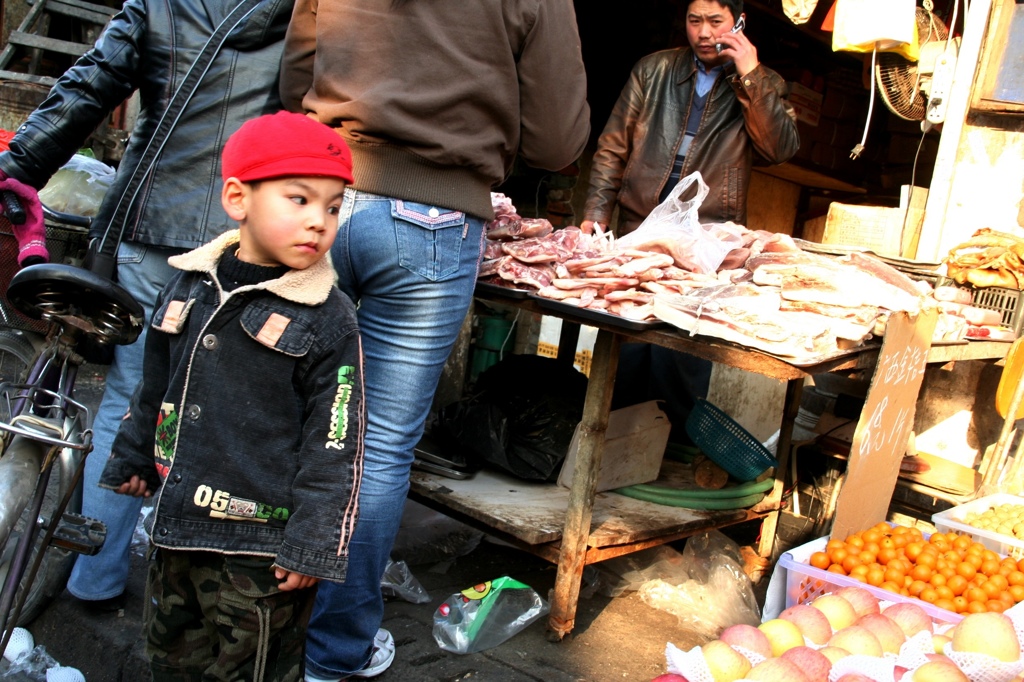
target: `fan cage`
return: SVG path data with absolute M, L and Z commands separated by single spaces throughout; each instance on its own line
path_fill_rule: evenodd
M 920 89 L 918 64 L 892 52 L 880 52 L 877 56 L 875 78 L 880 93 L 888 108 L 896 115 L 906 120 L 915 121 L 925 120 L 927 101 Z M 944 41 L 948 39 L 948 30 L 941 19 L 922 7 L 917 7 L 916 14 L 918 34 L 921 47 L 935 41 Z

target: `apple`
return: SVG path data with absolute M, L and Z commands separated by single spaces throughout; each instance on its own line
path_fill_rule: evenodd
M 655 678 L 650 682 L 689 682 L 688 678 L 672 673 L 666 673 Z
M 788 650 L 780 657 L 794 663 L 803 672 L 810 682 L 828 682 L 832 661 L 818 651 L 807 646 L 799 646 Z
M 969 614 L 955 626 L 952 632 L 952 650 L 985 654 L 1004 662 L 1015 662 L 1021 657 L 1020 644 L 1011 619 L 1001 613 L 986 612 Z
M 803 636 L 798 628 L 792 622 L 779 618 L 764 621 L 758 628 L 765 634 L 771 645 L 771 655 L 776 657 L 780 656 L 788 649 L 805 644 Z
M 702 655 L 715 682 L 732 682 L 743 677 L 751 668 L 750 662 L 745 656 L 734 649 L 728 644 L 720 640 L 713 640 L 701 646 Z
M 906 636 L 897 623 L 882 613 L 870 613 L 859 618 L 854 624 L 867 628 L 875 635 L 882 647 L 884 653 L 898 654 L 902 645 L 906 640 Z
M 810 682 L 807 677 L 795 664 L 784 658 L 769 658 L 753 667 L 747 674 L 745 679 L 763 682 Z
M 808 605 L 798 604 L 785 609 L 778 617 L 792 622 L 808 640 L 817 645 L 824 645 L 833 633 L 831 625 L 825 614 L 820 610 Z
M 873 613 L 880 613 L 879 600 L 867 590 L 861 587 L 853 586 L 847 586 L 837 590 L 834 594 L 843 598 L 850 602 L 858 616 L 862 616 Z
M 875 682 L 874 679 L 859 673 L 847 673 L 838 678 L 835 682 Z
M 946 682 L 970 682 L 969 678 L 951 661 L 947 659 L 946 661 L 934 660 L 930 661 L 916 668 L 903 678 L 903 682 Z
M 933 632 L 932 620 L 925 610 L 919 605 L 909 602 L 899 602 L 890 605 L 882 611 L 883 615 L 893 619 L 908 639 L 923 630 Z
M 736 624 L 726 628 L 719 636 L 720 640 L 734 647 L 739 647 L 767 658 L 773 656 L 771 644 L 764 632 L 749 624 Z
M 850 652 L 840 647 L 834 646 L 826 646 L 816 650 L 820 653 L 828 658 L 833 665 L 839 660 L 850 655 Z
M 871 631 L 864 627 L 855 625 L 851 625 L 836 632 L 828 642 L 827 646 L 837 646 L 848 651 L 852 654 L 858 654 L 879 657 L 883 656 L 883 649 L 878 639 Z
M 945 644 L 951 642 L 951 637 L 944 634 L 932 634 L 932 641 L 935 654 L 943 654 Z
M 833 631 L 838 631 L 853 624 L 857 617 L 856 611 L 850 602 L 836 594 L 825 594 L 811 602 L 811 606 L 823 612 L 828 620 Z

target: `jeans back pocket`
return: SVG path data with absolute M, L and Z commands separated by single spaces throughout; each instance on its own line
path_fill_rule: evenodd
M 391 209 L 395 223 L 400 265 L 408 270 L 432 281 L 437 281 L 456 274 L 459 270 L 460 252 L 467 228 L 466 214 L 430 205 L 393 199 Z

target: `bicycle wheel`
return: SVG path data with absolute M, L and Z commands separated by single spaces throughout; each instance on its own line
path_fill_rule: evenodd
M 19 540 L 26 531 L 37 533 L 31 552 L 29 564 L 42 544 L 42 527 L 56 516 L 66 488 L 72 479 L 74 469 L 82 461 L 82 454 L 66 448 L 53 464 L 39 517 L 33 517 L 30 508 L 25 509 L 5 544 L 0 550 L 0 587 L 6 582 Z M 65 588 L 77 555 L 69 550 L 53 546 L 49 546 L 29 589 L 16 625 L 25 626 L 37 617 Z M 64 511 L 81 512 L 81 482 Z M 41 448 L 37 452 L 29 451 L 19 456 L 30 460 L 35 459 L 42 460 L 43 452 Z M 23 577 L 18 587 L 16 601 L 21 600 L 27 580 Z M 65 428 L 80 428 L 77 419 L 70 417 Z
M 0 328 L 0 382 L 14 382 L 24 379 L 25 375 L 35 356 L 35 348 L 27 336 L 22 332 L 16 330 Z M 10 417 L 7 401 L 0 400 L 0 420 L 9 421 Z

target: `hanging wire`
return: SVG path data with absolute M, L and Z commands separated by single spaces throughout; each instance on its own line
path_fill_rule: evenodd
M 868 112 L 862 139 L 851 151 L 850 158 L 855 160 L 862 154 L 865 148 L 868 132 L 872 118 L 875 99 L 875 93 L 876 87 L 872 81 L 870 91 Z M 876 69 L 876 63 L 878 48 L 877 40 L 872 50 L 871 73 L 871 77 L 873 80 Z
M 902 234 L 906 234 L 907 224 L 913 204 L 913 198 L 916 187 L 916 174 L 919 157 L 926 136 L 930 126 L 927 128 L 922 125 L 922 131 L 912 165 L 912 170 L 908 193 L 907 204 L 902 227 Z

